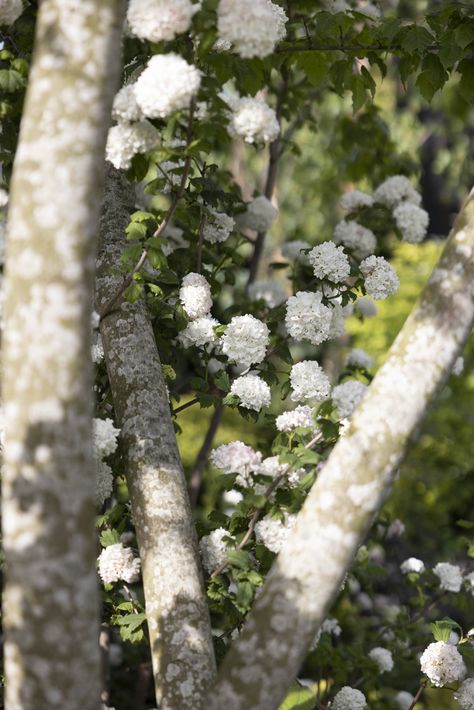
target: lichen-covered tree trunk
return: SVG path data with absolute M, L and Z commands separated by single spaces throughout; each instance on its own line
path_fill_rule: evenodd
M 393 478 L 406 449 L 436 392 L 444 382 L 471 329 L 474 316 L 474 190 L 458 217 L 446 247 L 419 301 L 390 350 L 388 358 L 374 379 L 363 401 L 353 416 L 348 430 L 336 445 L 307 499 L 287 542 L 277 560 L 239 638 L 231 648 L 207 704 L 208 710 L 277 710 L 300 666 L 308 649 L 337 594 L 356 553 L 373 519 L 389 492 Z
M 142 566 L 145 598 L 158 708 L 165 710 L 198 709 L 215 673 L 210 624 L 203 586 L 192 515 L 169 407 L 168 397 L 152 327 L 143 301 L 130 304 L 122 299 L 114 310 L 101 320 L 101 331 L 117 421 L 121 429 L 121 442 Z M 97 281 L 97 310 L 104 306 L 120 285 L 121 280 L 116 273 L 125 244 L 125 231 L 134 203 L 133 192 L 121 174 L 108 166 L 104 204 L 100 229 L 100 251 Z
M 95 478 L 92 449 L 92 366 L 90 360 L 90 330 L 97 217 L 99 212 L 105 138 L 120 67 L 120 39 L 124 11 L 121 0 L 43 0 L 38 16 L 34 57 L 14 169 L 7 244 L 5 327 L 3 343 L 3 394 L 6 435 L 3 476 L 3 528 L 6 563 L 6 581 L 4 601 L 6 707 L 10 710 L 97 710 L 100 696 L 99 613 L 95 566 L 94 502 Z

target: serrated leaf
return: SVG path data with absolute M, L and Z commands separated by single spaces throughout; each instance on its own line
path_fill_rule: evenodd
M 301 52 L 296 55 L 296 65 L 303 71 L 311 85 L 318 88 L 327 78 L 329 63 L 326 55 L 321 52 L 309 52 Z
M 365 83 L 361 75 L 356 74 L 352 76 L 350 84 L 350 88 L 352 92 L 352 102 L 353 112 L 356 113 L 365 103 L 367 99 L 367 93 Z
M 455 40 L 458 45 L 464 50 L 470 43 L 474 41 L 474 22 L 463 21 L 456 29 L 454 33 Z
M 0 89 L 7 93 L 13 93 L 21 89 L 25 86 L 25 78 L 17 71 L 13 69 L 0 69 Z
M 145 239 L 147 235 L 147 224 L 140 222 L 131 222 L 126 229 L 127 239 L 133 241 L 140 241 Z
M 140 299 L 143 294 L 143 284 L 138 283 L 134 282 L 127 288 L 124 294 L 125 297 L 128 302 L 133 303 Z
M 291 689 L 278 710 L 313 710 L 315 705 L 316 695 L 308 688 L 296 687 L 298 688 Z
M 227 552 L 227 557 L 231 566 L 241 569 L 245 570 L 250 568 L 250 563 L 249 558 L 246 552 L 242 550 L 235 550 L 229 549 Z
M 422 51 L 432 44 L 434 40 L 434 36 L 425 28 L 421 26 L 415 25 L 406 31 L 402 37 L 401 42 L 402 48 L 409 52 Z
M 111 545 L 116 544 L 120 542 L 120 536 L 117 530 L 109 529 L 105 529 L 107 530 L 102 531 L 100 535 L 100 542 L 103 547 L 107 547 Z
M 422 70 L 417 79 L 416 83 L 424 97 L 429 101 L 437 90 L 441 88 L 448 79 L 448 75 L 437 55 L 433 54 L 429 54 L 423 59 L 422 66 Z

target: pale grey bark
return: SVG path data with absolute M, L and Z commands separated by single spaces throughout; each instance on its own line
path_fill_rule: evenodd
M 413 436 L 434 396 L 449 374 L 453 364 L 471 330 L 474 316 L 474 194 L 472 193 L 457 220 L 445 249 L 418 304 L 408 319 L 391 349 L 387 360 L 374 379 L 363 401 L 353 416 L 348 430 L 336 445 L 308 497 L 284 548 L 276 561 L 241 634 L 226 658 L 206 707 L 210 710 L 277 710 L 339 590 L 356 552 L 387 495 L 408 443 Z
M 43 0 L 38 16 L 34 57 L 15 162 L 9 217 L 6 276 L 5 328 L 3 342 L 3 392 L 6 435 L 3 478 L 3 526 L 6 563 L 6 583 L 4 601 L 6 707 L 10 710 L 98 710 L 100 689 L 99 628 L 95 539 L 95 470 L 92 449 L 92 366 L 90 362 L 90 328 L 97 218 L 99 213 L 105 139 L 120 67 L 120 39 L 124 13 L 121 0 Z
M 130 305 L 122 297 L 114 310 L 103 318 L 100 326 L 118 426 L 121 430 L 121 442 L 141 560 L 157 702 L 161 710 L 180 710 L 188 707 L 197 710 L 202 707 L 202 700 L 215 674 L 215 669 L 209 617 L 203 585 L 196 539 L 186 486 L 169 407 L 168 397 L 152 327 L 143 300 Z M 121 278 L 117 273 L 121 253 L 126 245 L 125 232 L 133 206 L 133 192 L 120 173 L 109 167 L 100 230 L 100 250 L 97 281 L 97 311 L 101 309 L 118 289 Z

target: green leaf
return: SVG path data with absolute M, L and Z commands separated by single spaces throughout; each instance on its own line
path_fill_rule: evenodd
M 438 57 L 445 68 L 451 68 L 462 56 L 459 46 L 456 44 L 453 31 L 448 31 L 441 39 L 441 45 Z
M 140 241 L 145 239 L 147 235 L 147 224 L 140 222 L 131 222 L 126 229 L 127 239 L 133 241 Z
M 151 267 L 161 271 L 162 268 L 167 266 L 167 258 L 160 249 L 155 248 L 151 247 L 153 248 L 149 248 L 147 255 L 147 259 Z
M 316 695 L 308 688 L 296 687 L 291 689 L 278 710 L 313 710 L 315 703 Z
M 17 71 L 13 69 L 0 69 L 0 89 L 8 93 L 12 93 L 17 91 L 21 89 L 25 86 L 25 78 Z
M 376 88 L 376 84 L 373 78 L 370 73 L 366 68 L 367 67 L 361 66 L 361 75 L 364 81 L 366 88 L 370 91 L 372 98 L 375 96 Z
M 433 635 L 435 641 L 443 641 L 447 643 L 450 635 L 453 630 L 459 630 L 462 635 L 462 630 L 458 623 L 451 619 L 447 618 L 430 624 L 430 628 Z
M 152 213 L 140 210 L 139 210 L 131 214 L 131 221 L 133 222 L 156 221 L 156 216 Z
M 474 41 L 474 22 L 463 21 L 456 29 L 454 33 L 456 43 L 464 50 L 470 43 Z
M 107 547 L 111 545 L 116 544 L 120 542 L 120 536 L 117 530 L 109 529 L 105 529 L 107 530 L 102 531 L 100 535 L 100 542 L 103 547 Z
M 352 100 L 353 110 L 355 114 L 365 103 L 367 99 L 367 91 L 365 82 L 362 76 L 358 74 L 354 74 L 351 79 L 350 86 L 352 93 Z
M 137 301 L 142 297 L 143 293 L 143 284 L 138 283 L 134 282 L 127 288 L 124 294 L 125 297 L 128 302 L 133 303 Z
M 238 582 L 236 598 L 236 603 L 238 607 L 245 611 L 249 609 L 253 599 L 254 593 L 254 589 L 252 585 L 248 581 Z
M 239 569 L 245 570 L 250 568 L 250 563 L 249 558 L 246 552 L 242 550 L 235 550 L 229 549 L 227 555 L 230 565 Z
M 417 79 L 416 83 L 425 99 L 430 101 L 436 91 L 442 87 L 448 79 L 448 75 L 437 55 L 433 54 L 427 54 L 423 60 L 422 65 L 422 70 Z
M 318 87 L 327 79 L 329 63 L 326 54 L 319 52 L 301 52 L 296 54 L 296 64 L 304 73 L 313 87 Z
M 401 43 L 402 48 L 409 52 L 422 51 L 432 44 L 434 40 L 434 37 L 426 28 L 415 25 L 407 30 L 402 38 Z
M 457 68 L 461 75 L 461 79 L 459 85 L 459 90 L 463 98 L 469 103 L 474 97 L 474 59 L 463 59 Z
M 214 377 L 214 381 L 218 388 L 227 393 L 230 389 L 230 379 L 228 373 L 222 370 Z

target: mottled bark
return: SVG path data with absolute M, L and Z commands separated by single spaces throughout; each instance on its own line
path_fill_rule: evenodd
M 390 350 L 388 358 L 374 379 L 362 403 L 353 415 L 348 432 L 339 440 L 309 495 L 284 548 L 279 556 L 239 638 L 230 650 L 207 704 L 208 710 L 277 710 L 306 653 L 340 588 L 344 577 L 375 515 L 389 493 L 393 478 L 406 449 L 436 392 L 444 382 L 471 329 L 474 316 L 474 194 L 472 193 L 457 220 L 445 249 L 419 301 Z
M 95 566 L 95 473 L 92 449 L 92 366 L 90 362 L 90 330 L 96 233 L 103 168 L 103 156 L 113 94 L 118 80 L 121 32 L 124 9 L 120 0 L 43 0 L 38 16 L 34 57 L 15 162 L 9 218 L 6 276 L 6 322 L 3 344 L 3 392 L 6 426 L 3 489 L 3 532 L 7 570 L 4 602 L 6 706 L 10 710 L 97 710 L 100 695 L 99 612 Z
M 196 539 L 183 471 L 177 447 L 167 394 L 153 332 L 145 304 L 141 301 L 131 304 L 121 300 L 115 310 L 101 320 L 101 331 L 117 421 L 121 429 L 122 448 L 142 566 L 147 615 L 158 707 L 164 710 L 176 710 L 186 707 L 198 710 L 215 672 L 209 616 L 202 581 Z M 97 307 L 98 311 L 116 290 L 121 281 L 114 273 L 126 243 L 124 231 L 133 207 L 133 193 L 121 174 L 109 167 L 100 231 L 100 251 L 97 282 Z

